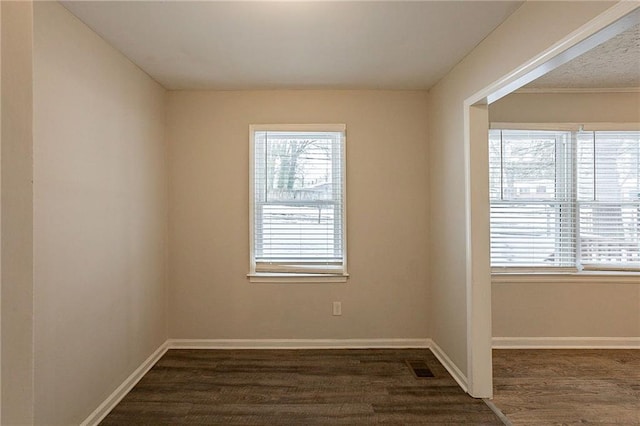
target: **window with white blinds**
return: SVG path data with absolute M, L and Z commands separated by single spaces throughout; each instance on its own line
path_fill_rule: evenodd
M 345 216 L 345 125 L 253 125 L 251 129 L 251 262 L 251 273 L 346 275 Z
M 493 269 L 507 268 L 512 269 L 545 268 L 575 270 L 588 269 L 640 269 L 640 132 L 558 131 L 491 129 L 489 136 L 491 254 Z
M 579 227 L 578 262 L 586 269 L 600 269 L 618 267 L 640 268 L 640 132 L 597 132 L 581 132 L 577 134 L 578 152 L 577 162 Z

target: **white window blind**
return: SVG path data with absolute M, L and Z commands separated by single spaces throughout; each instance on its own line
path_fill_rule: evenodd
M 252 246 L 251 273 L 345 274 L 345 226 L 344 125 L 329 125 L 324 126 L 252 126 L 252 219 Z
M 575 243 L 574 238 L 575 220 L 572 166 L 572 154 L 574 146 L 570 132 L 553 131 L 491 130 L 489 141 L 490 164 L 491 230 L 491 261 L 493 267 L 575 267 Z
M 640 131 L 606 132 L 519 130 L 505 130 L 493 129 L 489 136 L 491 251 L 491 260 L 493 268 L 565 268 L 570 270 L 591 269 L 640 269 Z
M 585 268 L 632 267 L 640 267 L 640 132 L 596 132 L 578 132 L 578 158 L 577 163 L 578 181 L 579 237 L 579 262 Z

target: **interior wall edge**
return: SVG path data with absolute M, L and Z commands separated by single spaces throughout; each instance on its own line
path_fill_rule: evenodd
M 467 377 L 460 369 L 444 350 L 432 339 L 430 348 L 436 357 L 440 362 L 444 366 L 454 379 L 465 392 L 469 392 L 469 382 Z
M 98 406 L 85 420 L 80 423 L 80 426 L 97 426 L 134 387 L 167 351 L 169 348 L 169 342 L 166 341 L 161 345 L 137 368 Z
M 34 420 L 34 321 L 33 240 L 33 67 L 33 5 L 31 1 L 11 2 L 1 1 L 0 5 L 1 11 L 1 88 L 2 94 L 1 163 L 1 232 L 2 236 L 1 261 L 2 283 L 0 300 L 2 304 L 1 333 L 1 386 L 2 424 L 32 424 Z

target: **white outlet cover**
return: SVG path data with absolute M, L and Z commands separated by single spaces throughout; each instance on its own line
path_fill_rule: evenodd
M 335 316 L 339 316 L 342 314 L 341 309 L 341 302 L 333 302 L 333 315 Z

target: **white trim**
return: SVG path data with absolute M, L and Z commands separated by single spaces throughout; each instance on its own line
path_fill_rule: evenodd
M 168 341 L 166 341 L 155 351 L 128 377 L 79 425 L 82 426 L 89 426 L 98 425 L 133 388 L 154 365 L 169 349 Z
M 490 129 L 508 130 L 525 130 L 558 131 L 579 131 L 581 126 L 579 123 L 526 123 L 504 122 L 492 122 L 488 125 Z
M 466 285 L 467 309 L 466 325 L 467 337 L 467 380 L 468 392 L 471 396 L 479 398 L 489 398 L 493 397 L 491 337 L 491 282 L 490 253 L 485 249 L 490 245 L 489 200 L 489 169 L 480 162 L 474 162 L 471 158 L 489 158 L 488 147 L 489 120 L 487 104 L 470 105 L 464 109 L 464 126 L 465 198 Z
M 292 284 L 305 283 L 342 283 L 346 282 L 349 275 L 347 274 L 334 275 L 326 274 L 307 275 L 303 274 L 264 274 L 257 273 L 253 274 L 246 274 L 250 282 L 255 283 L 288 283 Z
M 389 339 L 169 339 L 168 344 L 170 349 L 361 349 L 384 348 L 430 348 L 432 341 L 427 338 L 420 338 L 394 339 Z
M 619 284 L 635 284 L 640 285 L 640 274 L 627 272 L 611 272 L 607 273 L 597 272 L 582 272 L 578 273 L 568 273 L 564 274 L 560 273 L 494 273 L 491 277 L 492 284 L 499 283 L 562 283 L 566 282 L 573 283 L 598 283 Z
M 249 183 L 249 220 L 248 224 L 249 232 L 249 247 L 250 251 L 249 262 L 249 269 L 250 273 L 254 272 L 256 267 L 254 243 L 255 233 L 254 227 L 255 221 L 254 222 L 255 212 L 255 201 L 254 203 L 255 194 L 255 132 L 259 129 L 254 125 L 249 125 L 249 173 L 248 177 Z
M 431 338 L 402 338 L 394 339 L 389 339 L 168 339 L 169 349 L 363 349 L 386 348 L 420 348 L 429 349 L 465 392 L 468 392 L 467 378 L 442 349 Z
M 505 76 L 472 95 L 465 102 L 466 107 L 481 102 L 492 103 L 522 87 L 532 81 L 571 60 L 636 24 L 634 11 L 640 10 L 640 5 L 635 2 L 627 1 L 621 1 L 606 10 L 565 37 L 546 50 L 531 59 Z
M 520 88 L 544 74 L 576 57 L 633 25 L 640 9 L 640 3 L 624 1 L 615 4 L 560 40 L 549 48 L 528 60 L 512 71 L 468 97 L 463 103 L 464 118 L 465 192 L 465 239 L 467 251 L 465 260 L 467 273 L 465 279 L 467 299 L 467 363 L 469 377 L 473 378 L 474 372 L 484 372 L 492 369 L 491 352 L 488 357 L 483 353 L 478 353 L 471 348 L 474 343 L 491 335 L 491 324 L 485 321 L 476 325 L 470 324 L 470 313 L 483 319 L 491 315 L 491 285 L 484 294 L 475 290 L 474 277 L 469 273 L 473 268 L 474 263 L 483 262 L 485 253 L 470 251 L 472 247 L 482 241 L 483 235 L 478 235 L 470 228 L 475 216 L 481 214 L 484 201 L 473 197 L 468 193 L 472 186 L 470 180 L 470 166 L 474 161 L 484 162 L 484 167 L 488 168 L 488 160 L 477 157 L 471 157 L 471 143 L 483 143 L 474 139 L 479 126 L 470 119 L 472 107 L 477 104 L 489 104 Z M 469 381 L 472 395 L 479 394 L 475 389 L 493 389 L 491 376 L 482 375 L 480 382 Z M 491 345 L 490 337 L 483 344 Z
M 273 283 L 282 282 L 294 283 L 321 282 L 345 282 L 348 275 L 347 217 L 347 195 L 346 152 L 347 139 L 346 124 L 328 123 L 330 124 L 253 124 L 249 125 L 249 140 L 250 144 L 249 159 L 249 241 L 250 255 L 248 276 L 251 282 Z M 299 275 L 292 274 L 292 279 L 269 277 L 264 276 L 256 271 L 255 250 L 254 246 L 255 232 L 254 226 L 255 222 L 255 137 L 256 131 L 272 131 L 329 132 L 338 132 L 342 134 L 341 149 L 340 178 L 342 210 L 341 214 L 342 240 L 342 258 L 340 274 L 329 279 L 317 279 L 311 277 L 301 280 Z
M 464 391 L 468 393 L 468 379 L 457 366 L 439 346 L 438 344 L 431 340 L 431 344 L 430 348 L 432 352 L 438 360 L 445 368 Z
M 633 14 L 640 6 L 634 2 L 623 1 L 614 5 L 564 38 L 502 78 L 489 85 L 475 94 L 468 98 L 469 105 L 485 100 L 491 103 L 512 92 L 587 51 L 621 32 L 635 24 Z
M 540 88 L 534 87 L 530 88 L 524 87 L 512 92 L 518 94 L 575 94 L 573 93 L 581 94 L 604 93 L 640 93 L 640 87 L 624 87 L 602 88 L 569 88 L 565 87 L 551 88 Z
M 290 132 L 300 131 L 303 132 L 342 132 L 342 133 L 346 132 L 346 124 L 338 124 L 334 123 L 322 124 L 314 123 L 316 124 L 250 124 L 250 132 L 261 131 Z
M 640 130 L 640 122 L 626 122 L 622 123 L 598 122 L 594 122 L 590 123 L 584 123 L 582 129 L 584 131 L 636 131 Z
M 622 122 L 618 123 L 610 122 L 596 122 L 574 123 L 567 122 L 545 123 L 540 123 L 534 122 L 530 123 L 512 122 L 490 122 L 489 129 L 514 130 L 529 130 L 570 131 L 574 132 L 583 131 L 636 131 L 640 130 L 640 122 Z
M 166 352 L 170 349 L 210 349 L 219 350 L 242 349 L 364 349 L 387 348 L 412 348 L 429 349 L 464 391 L 468 392 L 467 378 L 440 347 L 431 338 L 387 338 L 385 339 L 168 339 L 151 355 L 79 425 L 82 426 L 94 426 L 99 424 L 132 389 Z
M 494 349 L 640 349 L 640 337 L 493 337 L 492 344 Z

